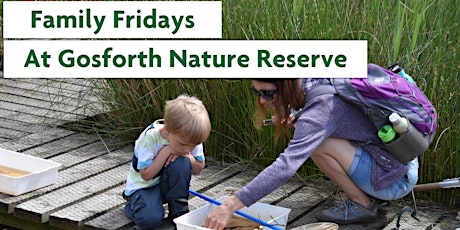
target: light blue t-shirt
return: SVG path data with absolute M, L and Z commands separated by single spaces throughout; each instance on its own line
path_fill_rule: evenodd
M 164 146 L 169 145 L 169 141 L 165 139 L 160 135 L 161 120 L 157 120 L 148 127 L 140 134 L 139 138 L 135 141 L 134 153 L 138 160 L 137 165 L 137 169 L 140 170 L 144 169 L 148 167 L 153 163 L 153 159 Z M 151 187 L 158 184 L 160 181 L 160 176 L 156 176 L 148 181 L 142 179 L 140 173 L 133 168 L 133 164 L 131 164 L 128 177 L 125 191 L 125 195 L 129 196 L 136 191 L 140 189 Z M 199 144 L 191 151 L 191 155 L 198 161 L 203 162 L 205 159 L 203 149 L 203 145 Z

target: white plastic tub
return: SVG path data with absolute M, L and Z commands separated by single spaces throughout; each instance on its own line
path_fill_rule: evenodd
M 266 204 L 266 203 L 257 202 L 249 207 L 241 208 L 240 211 L 253 217 L 258 218 L 266 223 L 274 225 L 283 229 L 285 229 L 288 220 L 288 216 L 291 210 L 283 207 Z M 208 230 L 208 228 L 201 227 L 204 225 L 205 219 L 210 212 L 217 207 L 216 205 L 209 203 L 192 211 L 173 220 L 177 226 L 177 230 Z M 228 198 L 228 196 L 224 196 L 216 200 L 222 203 Z M 266 227 L 262 229 L 267 230 L 272 228 Z
M 61 165 L 58 163 L 48 160 L 0 148 L 0 192 L 3 193 L 15 196 L 23 194 L 55 183 L 58 170 Z M 24 171 L 20 173 L 18 170 Z

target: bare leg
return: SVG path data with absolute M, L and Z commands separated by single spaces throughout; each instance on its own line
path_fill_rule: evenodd
M 349 199 L 367 207 L 371 204 L 369 197 L 353 182 L 347 173 L 347 171 L 351 165 L 357 149 L 357 147 L 350 144 L 347 140 L 335 138 L 328 138 L 313 154 L 311 158 L 319 169 L 345 192 Z

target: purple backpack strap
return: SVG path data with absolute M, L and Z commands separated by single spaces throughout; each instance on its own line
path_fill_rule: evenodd
M 305 96 L 305 102 L 307 102 L 311 100 L 313 98 L 321 95 L 328 94 L 335 94 L 337 93 L 333 85 L 329 84 L 323 84 L 315 86 L 309 90 L 308 91 Z

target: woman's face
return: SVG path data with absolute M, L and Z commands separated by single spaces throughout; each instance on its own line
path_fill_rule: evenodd
M 260 103 L 264 105 L 270 105 L 273 109 L 276 103 L 276 93 L 277 88 L 275 84 L 274 83 L 252 80 L 253 87 L 255 92 L 258 96 L 258 99 Z M 274 98 L 270 100 L 269 97 L 263 95 L 273 96 L 271 97 Z

